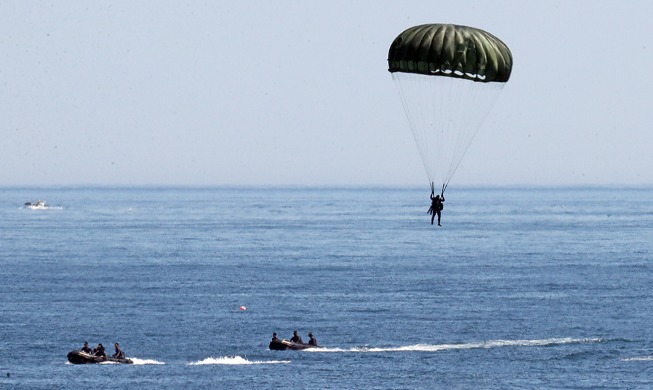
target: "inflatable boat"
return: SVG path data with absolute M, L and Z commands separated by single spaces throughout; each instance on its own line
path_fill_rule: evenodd
M 114 357 L 96 356 L 79 350 L 75 350 L 68 353 L 67 357 L 69 362 L 73 364 L 94 364 L 98 363 L 111 362 L 123 364 L 133 364 L 133 361 L 127 358 L 123 359 L 113 358 Z
M 283 339 L 278 339 L 276 340 L 272 340 L 269 345 L 269 350 L 302 350 L 312 348 L 319 348 L 319 346 L 301 343 L 296 343 Z

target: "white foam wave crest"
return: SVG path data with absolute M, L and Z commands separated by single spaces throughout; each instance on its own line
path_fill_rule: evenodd
M 270 361 L 251 361 L 246 359 L 239 356 L 225 356 L 216 358 L 214 357 L 210 357 L 200 361 L 192 363 L 189 363 L 189 365 L 245 365 L 268 364 L 287 364 L 291 362 L 289 361 L 276 360 Z
M 621 360 L 626 362 L 631 361 L 653 361 L 653 356 L 645 356 L 641 357 L 639 357 L 625 358 Z
M 133 365 L 163 365 L 166 363 L 151 359 L 142 359 L 130 357 L 128 358 L 133 361 Z M 124 364 L 122 363 L 112 361 L 104 361 L 106 362 L 97 363 L 103 365 Z
M 151 359 L 144 359 L 134 358 L 130 358 L 133 362 L 134 365 L 163 365 L 166 363 Z
M 306 352 L 404 352 L 436 352 L 450 350 L 481 349 L 503 347 L 531 347 L 586 343 L 597 343 L 603 340 L 599 338 L 584 338 L 580 339 L 572 338 L 552 338 L 548 339 L 522 340 L 493 340 L 481 342 L 469 343 L 443 344 L 419 344 L 406 346 L 390 347 L 355 347 L 350 349 L 332 348 L 327 348 L 307 349 Z

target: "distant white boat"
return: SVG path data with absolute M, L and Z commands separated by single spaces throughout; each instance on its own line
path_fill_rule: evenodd
M 45 202 L 44 200 L 38 200 L 34 203 L 30 202 L 26 202 L 24 206 L 27 208 L 34 210 L 42 210 L 50 208 Z

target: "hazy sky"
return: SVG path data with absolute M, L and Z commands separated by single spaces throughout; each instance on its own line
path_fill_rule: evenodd
M 479 27 L 501 38 L 512 50 L 514 61 L 512 76 L 449 185 L 536 185 L 653 184 L 653 1 L 366 1 L 262 1 L 5 1 L 0 2 L 0 185 L 341 185 L 424 185 L 428 182 L 396 89 L 386 66 L 389 45 L 403 29 L 423 23 L 451 23 Z

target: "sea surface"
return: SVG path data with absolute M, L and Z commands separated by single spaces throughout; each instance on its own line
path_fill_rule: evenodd
M 354 388 L 371 389 L 653 389 L 653 188 L 454 188 L 447 189 L 441 227 L 429 224 L 429 188 L 0 188 L 0 388 L 37 389 L 123 388 L 190 389 L 343 389 Z M 110 354 L 118 341 L 135 364 L 72 365 L 65 355 L 84 343 L 103 343 Z M 267 347 L 273 331 L 288 339 L 296 328 L 306 341 L 310 330 L 325 348 L 311 351 L 270 351 Z M 29 210 L 22 204 L 42 198 L 53 207 L 46 210 Z

